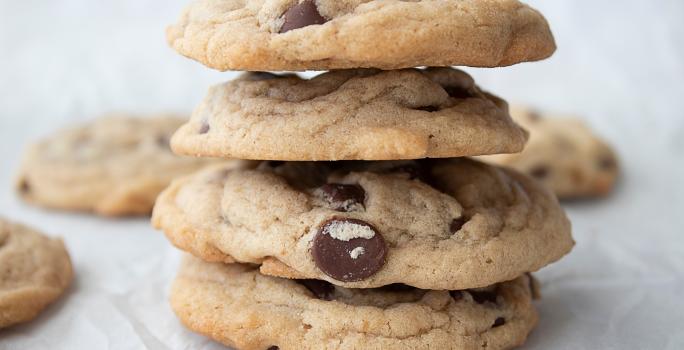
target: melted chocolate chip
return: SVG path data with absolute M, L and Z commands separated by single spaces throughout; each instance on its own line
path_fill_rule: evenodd
M 443 87 L 450 97 L 458 99 L 463 99 L 473 97 L 473 96 L 468 89 L 462 87 L 456 86 L 447 86 Z
M 534 177 L 538 179 L 543 179 L 547 177 L 549 173 L 549 169 L 547 167 L 543 166 L 537 166 L 530 171 L 530 174 Z
M 306 280 L 297 280 L 297 284 L 298 283 L 304 286 L 313 293 L 315 297 L 319 299 L 328 301 L 332 300 L 335 289 L 333 285 L 325 281 L 319 280 L 308 279 Z
M 205 134 L 209 132 L 210 128 L 210 126 L 207 121 L 203 121 L 201 125 L 199 130 L 199 134 Z
M 279 350 L 279 347 L 277 346 L 271 346 L 266 350 Z
M 414 108 L 415 110 L 419 110 L 429 112 L 435 112 L 440 110 L 440 108 L 436 106 L 425 106 L 421 107 Z
M 337 280 L 345 282 L 352 282 L 364 280 L 379 271 L 384 265 L 386 261 L 387 247 L 383 237 L 373 226 L 361 220 L 345 218 L 332 218 L 321 225 L 314 238 L 311 252 L 316 266 L 327 275 Z
M 485 302 L 496 303 L 497 301 L 497 295 L 496 291 L 477 291 L 471 290 L 469 291 L 468 291 L 471 295 L 474 301 L 478 303 L 479 304 L 484 304 Z
M 325 199 L 332 205 L 334 210 L 345 212 L 351 211 L 354 207 L 359 204 L 363 207 L 365 200 L 365 190 L 359 185 L 338 184 L 335 183 L 331 184 L 325 184 L 319 188 L 324 194 Z
M 505 319 L 502 317 L 498 317 L 495 321 L 493 325 L 492 324 L 492 328 L 495 328 L 501 326 L 505 324 Z
M 463 298 L 463 294 L 460 290 L 456 290 L 454 291 L 450 291 L 449 293 L 452 298 L 456 301 L 458 301 L 462 299 Z
M 279 32 L 280 33 L 284 33 L 293 30 L 311 25 L 322 24 L 326 23 L 328 20 L 321 15 L 314 0 L 305 0 L 290 7 L 283 15 L 284 22 Z
M 453 234 L 459 231 L 467 221 L 464 215 L 459 218 L 455 219 L 453 219 L 450 225 L 450 232 Z

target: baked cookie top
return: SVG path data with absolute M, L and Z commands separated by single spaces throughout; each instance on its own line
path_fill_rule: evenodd
M 171 291 L 171 306 L 183 323 L 192 330 L 206 335 L 229 346 L 245 350 L 338 349 L 508 349 L 522 344 L 537 322 L 538 315 L 531 301 L 536 292 L 534 280 L 528 275 L 481 289 L 457 291 L 434 291 L 417 289 L 403 285 L 390 285 L 375 289 L 347 289 L 316 280 L 290 280 L 261 275 L 252 265 L 207 263 L 190 257 L 183 264 Z
M 167 29 L 167 42 L 179 53 L 218 70 L 276 71 L 321 70 L 359 68 L 379 68 L 387 70 L 423 66 L 459 66 L 498 67 L 547 58 L 555 51 L 555 42 L 547 22 L 539 12 L 516 0 L 430 0 L 410 1 L 388 0 L 200 0 L 192 2 L 183 13 L 177 23 Z
M 352 288 L 372 288 L 394 283 L 402 283 L 420 288 L 453 290 L 482 287 L 514 278 L 526 272 L 534 271 L 564 256 L 573 246 L 569 222 L 554 196 L 531 179 L 516 172 L 463 158 L 435 160 L 392 162 L 264 162 L 255 169 L 228 170 L 219 166 L 174 182 L 158 199 L 153 215 L 153 225 L 163 230 L 174 245 L 207 261 L 236 262 L 261 264 L 261 273 L 289 278 L 325 280 L 336 285 Z
M 347 70 L 324 73 L 311 79 L 304 79 L 292 74 L 249 73 L 236 80 L 211 88 L 207 97 L 195 111 L 190 121 L 179 129 L 172 139 L 172 147 L 178 154 L 248 159 L 277 160 L 380 160 L 430 158 L 517 152 L 522 150 L 527 138 L 527 133 L 511 120 L 506 102 L 479 89 L 470 76 L 459 70 L 448 68 L 392 70 Z
M 82 211 L 93 211 L 102 215 L 118 215 L 149 214 L 158 193 L 170 183 L 173 178 L 190 173 L 209 163 L 210 160 L 176 156 L 170 151 L 169 140 L 172 134 L 184 121 L 180 118 L 166 115 L 147 118 L 124 115 L 110 115 L 80 126 L 60 131 L 32 145 L 25 154 L 17 183 L 18 193 L 28 202 L 52 208 Z
M 70 258 L 61 239 L 50 238 L 23 225 L 12 223 L 0 218 L 0 328 L 31 320 L 49 304 L 58 298 L 70 284 L 73 274 Z
M 514 119 L 530 132 L 530 139 L 524 151 L 518 154 L 513 154 L 486 156 L 481 159 L 495 164 L 509 166 L 528 174 L 547 185 L 562 199 L 604 196 L 611 192 L 619 175 L 618 157 L 609 145 L 593 132 L 580 118 L 560 115 L 544 115 L 534 109 L 523 107 L 516 107 L 511 109 Z

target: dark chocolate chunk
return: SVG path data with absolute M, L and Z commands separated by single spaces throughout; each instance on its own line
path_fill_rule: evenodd
M 279 350 L 279 347 L 277 346 L 271 346 L 266 350 Z
M 305 0 L 294 5 L 287 10 L 283 15 L 284 22 L 280 30 L 280 33 L 284 33 L 293 30 L 311 25 L 322 24 L 326 23 L 328 20 L 321 15 L 314 0 Z
M 505 324 L 505 319 L 502 317 L 498 317 L 495 321 L 493 325 L 492 324 L 492 328 L 495 328 L 501 326 Z
M 328 282 L 320 280 L 307 279 L 305 280 L 297 280 L 298 283 L 304 286 L 313 293 L 316 298 L 329 301 L 333 299 L 333 295 L 335 290 L 334 286 Z
M 313 239 L 312 254 L 316 266 L 327 275 L 337 280 L 345 282 L 352 282 L 364 280 L 377 272 L 384 266 L 388 249 L 383 237 L 373 226 L 361 220 L 346 218 L 332 218 L 321 225 Z
M 365 199 L 365 190 L 359 185 L 351 184 L 341 184 L 333 183 L 331 184 L 325 184 L 319 188 L 324 195 L 326 201 L 327 201 L 332 205 L 334 210 L 345 212 L 351 211 L 356 204 L 364 205 Z
M 481 291 L 469 290 L 468 292 L 470 293 L 475 302 L 479 304 L 483 304 L 486 302 L 496 303 L 497 301 L 497 295 L 496 291 L 487 291 L 485 290 Z

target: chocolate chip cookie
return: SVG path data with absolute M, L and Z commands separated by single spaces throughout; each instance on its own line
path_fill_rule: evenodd
M 342 349 L 507 349 L 521 345 L 537 322 L 538 316 L 531 299 L 537 293 L 531 276 L 524 275 L 513 280 L 479 289 L 440 291 L 418 289 L 404 285 L 389 285 L 374 289 L 347 289 L 317 280 L 290 280 L 261 275 L 252 265 L 207 263 L 194 258 L 187 258 L 171 290 L 171 304 L 174 311 L 187 327 L 232 347 L 244 350 Z
M 448 157 L 517 152 L 522 150 L 527 138 L 527 133 L 511 120 L 506 102 L 479 89 L 470 76 L 459 70 L 448 68 L 385 71 L 360 69 L 328 72 L 311 79 L 304 79 L 292 74 L 249 73 L 236 80 L 212 88 L 203 102 L 194 112 L 190 122 L 181 127 L 171 140 L 175 152 L 186 155 L 269 160 L 382 160 Z
M 555 50 L 554 39 L 546 21 L 539 12 L 516 0 L 458 0 L 454 1 L 432 0 L 411 1 L 389 0 L 199 0 L 192 3 L 183 13 L 178 22 L 167 29 L 167 41 L 179 53 L 218 70 L 321 70 L 359 68 L 381 68 L 386 70 L 421 66 L 464 66 L 495 67 L 548 58 Z
M 0 328 L 6 327 L 31 320 L 35 317 L 49 304 L 61 296 L 70 284 L 73 274 L 70 258 L 61 240 L 47 237 L 23 225 L 12 223 L 0 218 Z
M 598 136 L 579 118 L 566 116 L 544 115 L 530 108 L 517 107 L 512 109 L 513 118 L 528 130 L 531 135 L 527 146 L 523 152 L 518 154 L 505 154 L 482 157 L 482 159 L 499 165 L 509 166 L 528 174 L 547 185 L 562 199 L 603 196 L 611 193 L 619 174 L 618 158 L 609 145 Z
M 394 283 L 402 283 L 420 288 L 450 290 L 476 288 L 515 278 L 523 273 L 536 270 L 560 258 L 573 247 L 570 224 L 552 193 L 530 178 L 511 170 L 491 166 L 464 158 L 435 160 L 366 162 L 264 162 L 255 169 L 231 170 L 218 166 L 176 181 L 159 196 L 153 215 L 153 225 L 164 230 L 171 242 L 180 248 L 208 261 L 237 262 L 259 264 L 262 273 L 289 278 L 325 280 L 336 285 L 352 288 L 373 288 Z
M 150 214 L 156 196 L 176 177 L 193 172 L 212 161 L 175 156 L 169 148 L 169 140 L 173 132 L 182 124 L 183 120 L 173 116 L 156 116 L 149 118 L 140 118 L 135 116 L 111 115 L 81 126 L 61 131 L 31 146 L 25 154 L 17 184 L 18 193 L 28 202 L 51 208 L 80 211 L 93 211 L 99 214 L 114 216 L 121 215 Z

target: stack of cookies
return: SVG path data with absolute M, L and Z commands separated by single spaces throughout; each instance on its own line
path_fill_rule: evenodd
M 171 139 L 173 151 L 185 155 L 261 160 L 213 166 L 174 182 L 157 200 L 152 220 L 177 247 L 194 255 L 185 259 L 171 292 L 172 308 L 187 327 L 237 349 L 506 349 L 522 344 L 538 320 L 532 301 L 538 294 L 536 282 L 529 273 L 559 259 L 573 247 L 570 224 L 552 193 L 526 175 L 463 157 L 522 151 L 528 134 L 510 119 L 507 102 L 480 89 L 468 74 L 452 68 L 411 68 L 422 66 L 503 66 L 546 58 L 556 49 L 546 21 L 538 12 L 514 0 L 336 0 L 201 0 L 194 2 L 168 31 L 169 43 L 179 52 L 215 69 L 259 71 L 331 70 L 308 79 L 292 74 L 252 72 L 213 88 L 188 122 Z

